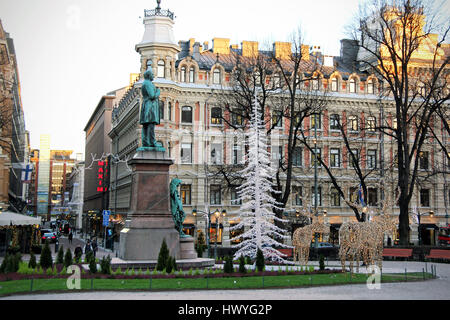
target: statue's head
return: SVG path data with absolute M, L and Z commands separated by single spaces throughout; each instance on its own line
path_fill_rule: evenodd
M 172 190 L 177 188 L 182 182 L 180 179 L 176 178 L 172 179 L 172 180 L 170 184 L 170 187 Z
M 144 74 L 144 79 L 152 81 L 154 78 L 154 77 L 153 73 L 151 69 L 148 69 Z

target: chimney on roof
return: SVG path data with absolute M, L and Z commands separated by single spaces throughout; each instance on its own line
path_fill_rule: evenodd
M 207 41 L 206 40 L 203 44 L 203 50 L 206 51 L 209 49 L 209 42 Z
M 309 61 L 310 59 L 310 49 L 309 45 L 301 45 L 301 49 L 302 59 L 306 61 Z
M 214 38 L 213 41 L 213 53 L 216 54 L 229 54 L 230 52 L 230 39 L 224 38 Z
M 193 51 L 192 55 L 193 59 L 198 61 L 200 59 L 201 47 L 200 43 L 199 42 L 195 42 L 193 45 Z
M 242 51 L 242 56 L 245 57 L 256 57 L 258 54 L 258 42 L 254 41 L 242 41 L 241 45 Z
M 273 51 L 277 59 L 290 59 L 292 52 L 292 44 L 289 42 L 275 42 L 273 45 Z

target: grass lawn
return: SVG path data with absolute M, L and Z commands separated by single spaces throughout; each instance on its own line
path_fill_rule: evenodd
M 144 279 L 105 279 L 103 278 L 81 279 L 80 290 L 111 290 L 115 291 L 126 290 L 183 290 L 192 289 L 196 290 L 213 289 L 250 289 L 273 288 L 305 287 L 309 286 L 366 283 L 367 279 L 367 275 L 363 274 L 353 274 L 352 278 L 349 273 L 333 273 L 329 274 L 313 274 L 289 275 L 234 277 L 190 278 L 171 278 L 167 279 L 161 278 L 154 279 L 150 278 Z M 48 279 L 37 279 L 15 280 L 0 282 L 0 296 L 22 293 L 39 292 L 56 292 L 70 291 L 67 286 L 67 279 L 63 278 L 52 278 Z M 382 282 L 393 282 L 416 281 L 431 279 L 433 275 L 428 273 L 415 272 L 417 273 L 397 274 L 382 274 Z

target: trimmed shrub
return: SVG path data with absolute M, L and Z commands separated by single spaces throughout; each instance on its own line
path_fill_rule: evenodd
M 256 259 L 256 266 L 258 271 L 264 271 L 265 263 L 263 252 L 258 248 Z
M 162 270 L 167 269 L 168 266 L 167 266 L 169 258 L 169 250 L 166 243 L 165 239 L 163 239 L 158 257 L 156 269 L 159 271 L 164 271 Z
M 92 257 L 89 262 L 89 269 L 91 274 L 95 274 L 97 271 L 97 264 L 95 260 L 94 258 L 93 260 L 93 254 Z
M 246 273 L 245 260 L 246 260 L 244 256 L 242 254 L 239 259 L 239 272 L 242 273 Z
M 225 273 L 232 273 L 234 272 L 233 265 L 233 261 L 231 256 L 227 256 L 225 259 L 224 270 Z
M 64 262 L 64 252 L 62 244 L 59 248 L 56 261 L 56 264 L 63 264 Z
M 69 266 L 73 264 L 72 254 L 70 248 L 68 248 L 64 257 L 64 267 L 68 268 Z
M 325 270 L 324 256 L 321 253 L 319 260 L 319 269 L 321 270 Z
M 47 269 L 53 266 L 53 261 L 50 248 L 48 242 L 46 241 L 40 257 L 40 263 L 39 261 L 40 266 L 44 269 Z
M 34 269 L 36 268 L 37 264 L 36 258 L 33 252 L 31 252 L 30 255 L 30 259 L 28 265 L 29 268 Z
M 108 255 L 107 257 L 103 257 L 100 262 L 101 273 L 104 274 L 111 274 L 111 257 Z

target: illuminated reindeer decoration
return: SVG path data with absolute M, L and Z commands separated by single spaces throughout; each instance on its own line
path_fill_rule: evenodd
M 350 271 L 353 271 L 353 263 L 356 262 L 357 273 L 359 271 L 359 261 L 362 259 L 366 266 L 377 264 L 381 271 L 382 267 L 382 259 L 384 235 L 387 232 L 394 233 L 397 229 L 395 218 L 391 217 L 392 212 L 388 212 L 392 209 L 393 203 L 390 196 L 382 204 L 381 209 L 377 209 L 378 213 L 371 221 L 359 222 L 347 222 L 342 225 L 339 231 L 340 248 L 339 253 L 343 273 L 345 270 L 345 261 L 349 260 Z
M 330 228 L 329 224 L 324 223 L 323 219 L 313 216 L 304 206 L 302 215 L 309 218 L 312 223 L 303 227 L 298 228 L 294 231 L 292 240 L 292 244 L 294 247 L 294 262 L 299 261 L 301 265 L 307 265 L 309 259 L 309 255 L 310 247 L 313 236 L 317 233 L 321 233 L 327 236 L 330 232 Z

